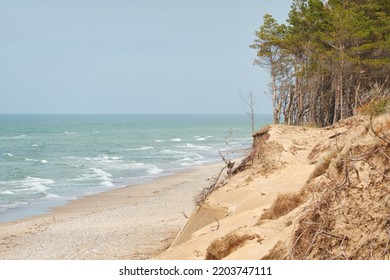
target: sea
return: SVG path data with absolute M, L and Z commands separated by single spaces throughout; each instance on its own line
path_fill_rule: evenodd
M 184 169 L 220 161 L 219 151 L 228 158 L 241 157 L 252 146 L 252 134 L 251 121 L 249 115 L 19 115 L 0 115 L 0 223 L 48 212 L 51 207 L 64 205 L 75 199 L 125 186 L 147 182 L 162 176 L 166 176 Z M 257 129 L 272 122 L 272 115 L 256 115 L 255 124 Z

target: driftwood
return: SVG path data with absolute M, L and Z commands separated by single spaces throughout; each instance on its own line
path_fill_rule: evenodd
M 222 154 L 220 150 L 219 149 L 219 154 L 222 159 L 225 163 L 228 170 L 227 169 L 227 174 L 230 174 L 235 164 L 235 162 L 231 162 L 231 160 L 226 159 Z
M 215 231 L 219 229 L 220 225 L 220 224 L 218 220 L 218 219 L 215 218 L 215 220 L 217 223 L 217 225 L 216 226 L 212 226 L 210 227 L 211 231 Z

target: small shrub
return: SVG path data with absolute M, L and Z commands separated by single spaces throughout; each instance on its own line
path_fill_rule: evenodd
M 232 253 L 244 245 L 247 240 L 252 240 L 256 238 L 260 238 L 260 236 L 256 234 L 248 234 L 240 235 L 236 233 L 231 233 L 212 242 L 206 251 L 206 255 L 205 260 L 220 260 L 224 258 Z
M 268 219 L 276 219 L 290 212 L 300 205 L 304 202 L 305 196 L 303 192 L 298 192 L 300 193 L 293 193 L 279 194 L 270 209 L 266 210 L 262 215 L 258 223 L 259 224 L 261 220 Z
M 360 113 L 364 115 L 372 116 L 376 116 L 381 115 L 390 111 L 390 98 L 380 98 L 382 99 L 373 100 L 366 104 L 361 107 L 360 108 Z

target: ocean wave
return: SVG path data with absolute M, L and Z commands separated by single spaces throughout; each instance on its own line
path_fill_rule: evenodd
M 188 166 L 197 164 L 201 164 L 206 162 L 205 157 L 199 154 L 192 151 L 183 151 L 171 150 L 168 149 L 160 151 L 160 155 L 175 159 L 177 163 L 181 166 Z
M 4 186 L 6 189 L 0 191 L 4 194 L 21 194 L 25 195 L 32 194 L 46 194 L 50 187 L 48 186 L 55 184 L 54 180 L 44 178 L 32 177 L 29 176 L 21 180 L 3 181 L 0 182 L 0 186 Z
M 183 161 L 179 163 L 181 167 L 182 166 L 186 167 L 193 166 L 201 165 L 203 164 L 207 162 L 208 161 Z
M 112 183 L 112 179 L 113 175 L 110 173 L 105 171 L 105 170 L 98 168 L 92 168 L 90 169 L 93 173 L 93 178 L 95 178 L 101 181 L 100 183 L 102 186 L 111 187 L 115 185 Z
M 213 138 L 213 136 L 207 136 L 197 135 L 193 137 L 195 140 L 200 141 L 206 141 L 208 139 Z
M 70 180 L 71 181 L 80 183 L 84 183 L 86 182 L 90 184 L 98 184 L 102 186 L 111 187 L 115 186 L 114 185 L 112 181 L 112 179 L 113 175 L 110 173 L 100 168 L 91 167 L 84 171 L 84 173 L 79 176 L 75 178 Z
M 164 149 L 159 152 L 159 153 L 163 155 L 174 156 L 179 156 L 179 157 L 187 154 L 187 152 L 174 150 Z
M 143 146 L 145 147 L 135 148 L 131 148 L 125 149 L 128 151 L 135 151 L 150 150 L 155 148 L 151 146 Z
M 8 210 L 17 208 L 21 206 L 24 206 L 29 204 L 28 202 L 20 201 L 16 202 L 15 202 L 11 204 L 4 204 L 0 205 L 0 212 L 3 212 Z
M 207 151 L 212 149 L 212 147 L 208 146 L 203 146 L 195 145 L 191 143 L 187 143 L 184 145 L 175 146 L 178 148 L 186 148 L 198 150 L 202 150 Z
M 161 140 L 158 139 L 154 141 L 158 143 L 163 143 L 164 141 L 165 140 Z
M 116 156 L 100 155 L 99 155 L 95 157 L 87 157 L 81 158 L 88 161 L 93 161 L 106 162 L 110 162 L 120 160 L 122 159 L 122 157 Z
M 39 145 L 37 144 L 32 144 L 32 147 L 39 147 Z
M 77 133 L 73 132 L 65 131 L 62 133 L 60 134 L 62 135 L 74 135 Z
M 174 138 L 170 140 L 173 142 L 181 142 L 183 141 L 179 138 Z
M 3 190 L 5 191 L 0 191 L 0 194 L 5 195 L 14 195 L 14 192 L 13 192 L 9 190 Z
M 114 187 L 115 186 L 112 181 L 106 180 L 108 181 L 103 181 L 99 184 L 102 186 L 107 187 Z
M 23 139 L 27 137 L 27 135 L 23 135 L 25 134 L 21 135 L 20 135 L 12 137 L 12 139 Z
M 156 175 L 161 174 L 164 170 L 159 168 L 156 166 L 150 166 L 148 170 L 147 171 L 148 174 L 151 175 Z
M 56 194 L 51 193 L 47 193 L 49 194 L 46 194 L 45 198 L 50 199 L 62 199 L 63 197 Z
M 6 156 L 12 158 L 14 157 L 14 155 L 10 153 L 3 153 L 3 156 Z
M 28 162 L 39 162 L 45 164 L 49 163 L 47 162 L 49 161 L 45 159 L 39 160 L 37 159 L 25 158 L 25 161 Z

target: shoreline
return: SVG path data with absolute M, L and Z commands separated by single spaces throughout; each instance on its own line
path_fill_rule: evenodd
M 112 190 L 79 198 L 61 206 L 50 208 L 51 212 L 27 217 L 13 221 L 0 223 L 0 259 L 147 259 L 157 254 L 168 247 L 186 222 L 187 218 L 195 208 L 194 197 L 210 183 L 206 180 L 215 176 L 225 164 L 221 162 L 207 164 L 178 171 L 171 175 L 166 175 L 144 183 L 126 186 Z
M 3 212 L 0 212 L 0 225 L 6 223 L 14 222 L 24 220 L 38 216 L 42 216 L 51 213 L 54 209 L 66 206 L 79 200 L 109 192 L 112 192 L 121 189 L 126 188 L 130 188 L 135 186 L 148 184 L 166 177 L 173 176 L 180 173 L 184 172 L 188 172 L 199 167 L 211 165 L 218 164 L 218 161 L 211 161 L 197 165 L 185 167 L 166 170 L 160 174 L 155 176 L 134 178 L 133 182 L 108 188 L 95 192 L 87 194 L 76 196 L 72 198 L 68 198 L 59 200 L 46 200 L 40 203 L 34 204 L 34 200 L 31 204 L 24 205 L 14 208 L 9 209 Z

